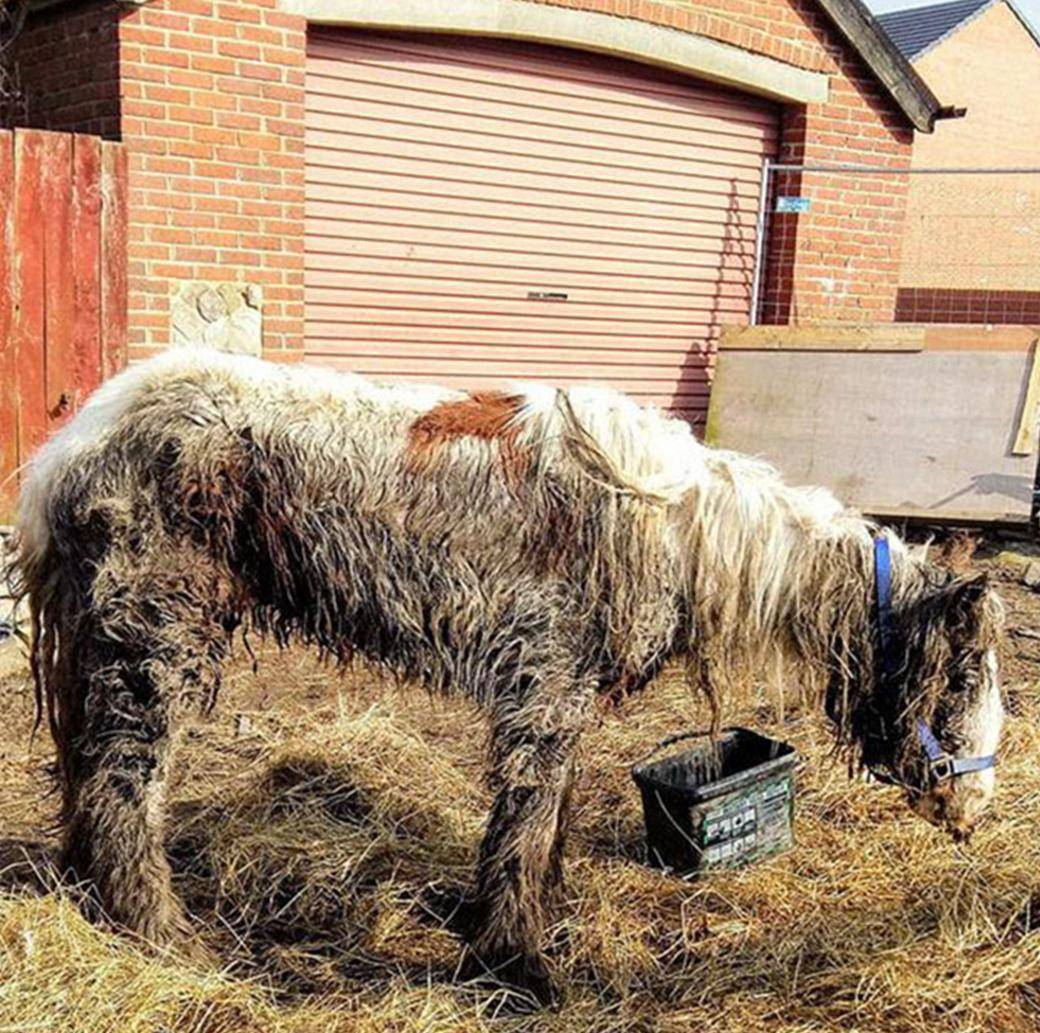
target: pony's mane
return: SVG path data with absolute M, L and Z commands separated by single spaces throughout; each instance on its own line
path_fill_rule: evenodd
M 526 383 L 516 388 L 525 401 L 519 417 L 548 460 L 571 461 L 608 500 L 599 504 L 600 544 L 613 575 L 612 590 L 624 598 L 621 607 L 638 635 L 641 594 L 654 591 L 653 561 L 663 542 L 674 542 L 688 620 L 677 652 L 687 659 L 690 682 L 707 694 L 717 714 L 732 684 L 795 660 L 801 677 L 820 695 L 830 686 L 830 710 L 841 746 L 857 753 L 861 715 L 884 701 L 869 699 L 873 685 L 862 674 L 872 668 L 874 647 L 872 549 L 877 526 L 823 488 L 790 486 L 772 465 L 760 459 L 704 445 L 695 438 L 689 425 L 606 388 L 580 387 L 560 391 Z M 897 536 L 889 536 L 896 567 L 896 593 L 901 599 L 923 590 L 920 561 L 911 556 Z M 620 584 L 616 571 L 637 572 L 629 585 Z
M 697 613 L 697 633 L 709 628 L 752 653 L 795 644 L 810 659 L 826 647 L 821 629 L 815 634 L 800 633 L 790 622 L 811 613 L 815 624 L 832 619 L 835 605 L 856 621 L 869 606 L 870 558 L 876 524 L 841 504 L 828 489 L 787 485 L 775 467 L 758 458 L 704 445 L 694 437 L 690 425 L 603 387 L 580 387 L 557 391 L 536 385 L 517 385 L 525 401 L 521 416 L 542 450 L 566 455 L 600 488 L 644 506 L 663 523 L 657 533 L 680 535 L 682 560 L 688 564 L 689 601 Z M 899 572 L 914 565 L 902 542 L 890 536 Z

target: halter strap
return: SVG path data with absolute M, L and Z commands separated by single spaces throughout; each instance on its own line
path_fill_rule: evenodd
M 886 535 L 882 531 L 874 537 L 874 556 L 876 623 L 881 665 L 886 678 L 892 678 L 896 671 L 896 662 L 892 647 L 892 568 L 890 546 Z M 919 743 L 928 761 L 928 767 L 931 777 L 938 782 L 963 774 L 986 770 L 996 765 L 996 754 L 976 757 L 956 757 L 948 755 L 943 749 L 928 723 L 922 718 L 917 718 L 916 727 Z
M 928 759 L 930 772 L 937 781 L 963 774 L 986 770 L 996 765 L 996 754 L 974 757 L 954 757 L 945 753 L 927 722 L 923 718 L 919 718 L 916 726 L 920 744 Z
M 891 554 L 887 537 L 883 532 L 876 535 L 874 539 L 874 560 L 876 619 L 879 649 L 883 672 L 890 678 L 895 672 L 895 658 L 891 649 L 892 601 Z

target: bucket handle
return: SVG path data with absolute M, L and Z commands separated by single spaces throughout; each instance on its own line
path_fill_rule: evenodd
M 713 729 L 708 728 L 684 731 L 666 737 L 657 742 L 642 758 L 634 763 L 633 767 L 644 764 L 661 749 L 681 741 L 696 738 L 700 738 L 713 735 Z M 725 728 L 718 731 L 726 731 Z

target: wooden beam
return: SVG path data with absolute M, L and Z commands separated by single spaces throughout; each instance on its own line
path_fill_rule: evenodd
M 72 135 L 63 133 L 43 133 L 41 137 L 40 178 L 41 203 L 45 219 L 43 229 L 43 271 L 45 356 L 44 379 L 48 436 L 70 419 L 77 402 L 74 374 L 77 360 L 74 341 L 75 287 L 73 276 L 72 165 Z
M 896 324 L 858 324 L 846 326 L 723 326 L 719 345 L 721 349 L 732 350 L 836 351 L 921 352 L 925 346 L 925 332 L 922 327 Z
M 107 378 L 121 371 L 127 365 L 128 351 L 128 158 L 124 144 L 104 141 L 102 145 L 101 237 L 101 361 L 103 378 Z
M 891 95 L 914 128 L 921 132 L 932 133 L 936 118 L 945 114 L 942 105 L 921 77 L 880 26 L 861 0 L 818 0 L 821 6 L 841 33 Z
M 17 410 L 20 461 L 24 462 L 46 438 L 48 431 L 45 379 L 46 361 L 45 283 L 44 276 L 45 222 L 47 214 L 44 209 L 41 185 L 42 157 L 45 134 L 37 130 L 17 129 L 14 133 L 14 172 L 12 278 L 12 289 L 15 302 L 11 331 L 18 362 L 19 397 Z
M 0 523 L 13 522 L 18 490 L 18 468 L 21 462 L 18 411 L 20 403 L 19 363 L 15 337 L 11 331 L 13 317 L 12 268 L 12 236 L 14 181 L 13 133 L 4 129 L 0 134 Z
M 986 326 L 965 325 L 961 326 L 930 326 L 925 329 L 924 348 L 928 351 L 1028 351 L 1036 341 L 1040 328 L 1026 325 Z
M 864 511 L 865 515 L 885 521 L 893 522 L 903 520 L 917 524 L 926 523 L 935 525 L 977 527 L 983 522 L 987 527 L 1018 528 L 1030 526 L 1030 518 L 1022 513 L 1009 512 L 1003 513 L 995 510 L 980 520 L 979 513 L 968 510 L 951 509 L 938 512 L 921 508 L 895 506 L 887 508 L 875 508 L 867 507 Z
M 95 136 L 76 134 L 73 145 L 72 263 L 75 299 L 73 335 L 76 360 L 75 382 L 77 408 L 100 383 L 102 378 L 101 301 L 102 252 L 101 245 L 101 178 L 102 174 L 101 139 Z
M 1040 328 L 1028 325 L 987 326 L 969 325 L 955 326 L 916 324 L 870 323 L 872 324 L 822 325 L 815 324 L 789 325 L 723 326 L 719 347 L 727 350 L 850 351 L 907 352 L 932 351 L 994 351 L 1027 352 L 1040 335 Z

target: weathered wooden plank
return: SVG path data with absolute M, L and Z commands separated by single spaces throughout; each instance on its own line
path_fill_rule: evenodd
M 18 410 L 19 404 L 18 356 L 15 339 L 11 331 L 12 318 L 11 265 L 10 244 L 11 240 L 13 187 L 13 134 L 3 130 L 0 134 L 0 523 L 13 521 L 18 485 L 17 471 L 20 461 Z
M 1013 351 L 1024 352 L 1030 349 L 1040 333 L 1040 328 L 1024 325 L 990 326 L 937 326 L 926 326 L 924 346 L 927 351 Z
M 1012 455 L 1026 456 L 1031 455 L 1037 444 L 1037 437 L 1040 432 L 1040 382 L 1040 346 L 1035 340 L 1032 349 L 1025 396 L 1021 409 L 1016 437 L 1012 449 Z
M 101 142 L 99 137 L 77 134 L 73 141 L 72 182 L 72 260 L 75 303 L 74 308 L 73 337 L 76 362 L 74 376 L 78 406 L 102 381 L 101 321 L 101 279 L 102 265 L 101 242 Z
M 829 326 L 807 325 L 783 326 L 759 325 L 752 326 L 730 325 L 721 327 L 720 348 L 731 350 L 837 351 L 913 352 L 923 350 L 925 335 L 923 327 L 893 324 L 856 324 L 847 326 Z
M 44 376 L 48 433 L 53 432 L 70 418 L 79 401 L 75 376 L 77 360 L 73 333 L 75 298 L 72 259 L 73 255 L 72 184 L 72 137 L 68 133 L 41 133 L 40 190 L 43 213 L 43 243 L 45 372 Z
M 11 259 L 13 271 L 12 284 L 14 303 L 12 330 L 18 366 L 18 416 L 20 458 L 22 463 L 47 437 L 47 422 L 44 264 L 44 216 L 41 185 L 41 165 L 45 134 L 35 130 L 15 130 L 14 135 L 14 203 Z
M 775 463 L 791 483 L 827 485 L 845 502 L 869 513 L 919 516 L 1024 523 L 1030 521 L 1036 470 L 1036 457 L 1012 455 L 1021 404 L 1032 361 L 1028 352 L 999 350 L 898 353 L 757 352 L 723 350 L 718 355 L 707 433 L 710 443 L 762 456 Z
M 914 127 L 921 132 L 931 132 L 936 118 L 941 109 L 940 102 L 904 56 L 872 16 L 865 5 L 843 3 L 838 0 L 820 0 L 820 4 L 831 20 L 887 89 Z
M 720 347 L 732 350 L 841 351 L 909 352 L 922 351 L 1027 351 L 1038 336 L 1038 328 L 1030 326 L 932 326 L 917 324 L 872 323 L 868 324 L 832 325 L 754 326 L 730 325 L 721 327 Z
M 1021 513 L 1009 512 L 1002 514 L 997 510 L 981 519 L 976 511 L 954 507 L 944 507 L 941 511 L 929 510 L 910 506 L 882 505 L 869 509 L 862 510 L 866 515 L 894 522 L 903 521 L 918 524 L 930 524 L 940 526 L 969 526 L 984 523 L 989 527 L 1017 528 L 1020 532 L 1025 523 Z
M 120 371 L 127 364 L 128 336 L 128 227 L 127 210 L 128 188 L 128 165 L 127 154 L 122 144 L 105 141 L 102 146 L 101 277 L 101 307 L 102 375 L 106 378 Z

